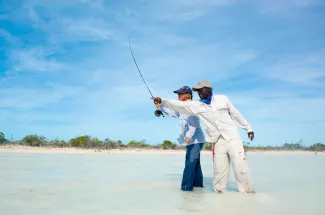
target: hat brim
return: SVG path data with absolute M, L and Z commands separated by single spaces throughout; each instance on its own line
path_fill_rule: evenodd
M 192 94 L 189 92 L 184 92 L 177 90 L 173 91 L 174 93 L 181 94 Z
M 192 91 L 197 91 L 202 88 L 204 87 L 200 85 L 195 85 L 197 86 L 192 87 Z
M 197 91 L 203 88 L 211 88 L 212 90 L 212 87 L 211 86 L 207 86 L 197 85 L 193 87 L 192 86 L 192 91 Z

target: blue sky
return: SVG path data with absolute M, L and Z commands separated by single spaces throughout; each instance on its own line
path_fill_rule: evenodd
M 181 0 L 177 1 L 165 0 L 132 0 L 119 1 L 97 0 L 19 0 L 3 0 L 0 5 L 0 131 L 18 140 L 28 134 L 44 135 L 50 139 L 57 138 L 68 140 L 78 135 L 90 135 L 102 139 L 109 138 L 125 142 L 144 139 L 150 144 L 159 143 L 165 139 L 176 141 L 179 131 L 177 118 L 158 118 L 153 115 L 155 108 L 134 64 L 128 45 L 128 36 L 131 31 L 142 32 L 132 36 L 133 51 L 139 66 L 150 88 L 155 96 L 175 98 L 174 90 L 184 85 L 194 86 L 199 80 L 208 80 L 213 84 L 215 94 L 226 94 L 249 122 L 257 135 L 253 145 L 281 145 L 285 142 L 297 142 L 300 138 L 307 145 L 317 142 L 325 142 L 325 12 L 325 1 L 311 0 L 251 0 Z M 241 131 L 244 141 L 248 141 L 245 133 Z

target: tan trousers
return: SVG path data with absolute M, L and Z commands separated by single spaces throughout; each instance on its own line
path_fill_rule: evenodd
M 252 186 L 250 172 L 247 162 L 246 155 L 245 157 L 244 149 L 240 135 L 238 133 L 237 137 L 231 140 L 227 141 L 221 136 L 215 144 L 214 142 L 214 155 L 213 160 L 214 164 L 213 187 L 216 192 L 223 192 L 226 190 L 229 179 L 230 165 L 230 161 L 231 161 L 239 192 L 246 192 L 252 190 Z

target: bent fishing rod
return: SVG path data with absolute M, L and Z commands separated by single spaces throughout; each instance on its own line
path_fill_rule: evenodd
M 131 42 L 130 42 L 132 34 L 134 33 L 132 31 L 129 36 L 129 46 L 131 53 L 132 56 L 135 64 L 140 75 L 150 94 L 152 99 L 154 97 L 149 88 L 147 84 L 144 79 L 142 74 L 135 59 L 131 46 Z M 162 111 L 158 109 L 154 112 L 155 116 L 160 117 L 162 115 L 164 117 L 165 117 Z

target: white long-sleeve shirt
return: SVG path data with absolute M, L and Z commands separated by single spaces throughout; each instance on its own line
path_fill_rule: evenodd
M 252 131 L 251 127 L 246 120 L 230 101 L 228 97 L 224 95 L 214 95 L 211 100 L 211 104 L 206 104 L 200 101 L 189 101 L 185 102 L 177 100 L 162 99 L 162 104 L 163 106 L 184 114 L 197 116 L 201 121 L 204 128 L 206 132 L 206 142 L 210 142 L 212 143 L 216 142 L 221 135 L 225 140 L 229 140 L 237 137 L 239 134 L 237 127 L 238 126 L 244 129 L 248 132 Z
M 189 145 L 199 143 L 204 143 L 205 139 L 203 131 L 200 125 L 200 122 L 198 117 L 177 112 L 177 111 L 173 110 L 162 105 L 160 105 L 160 110 L 167 114 L 169 116 L 176 117 L 180 119 L 179 126 L 180 124 L 181 133 L 177 140 L 178 140 L 179 144 L 184 144 Z M 191 142 L 190 143 L 186 143 L 185 138 L 190 138 Z

